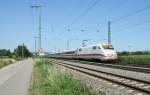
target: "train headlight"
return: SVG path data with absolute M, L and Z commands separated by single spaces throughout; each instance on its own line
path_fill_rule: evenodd
M 113 56 L 113 54 L 107 54 L 107 56 Z

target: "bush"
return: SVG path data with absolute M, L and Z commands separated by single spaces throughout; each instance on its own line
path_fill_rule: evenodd
M 1 68 L 8 65 L 14 63 L 10 60 L 0 60 L 0 68 Z
M 128 55 L 124 56 L 119 56 L 118 61 L 120 63 L 135 63 L 146 64 L 150 64 L 150 55 Z
M 10 50 L 2 49 L 0 49 L 0 58 L 5 58 L 12 57 L 12 52 L 11 54 Z
M 34 71 L 34 77 L 33 84 L 30 91 L 30 95 L 96 95 L 95 93 L 91 91 L 84 85 L 80 84 L 80 82 L 79 81 L 74 79 L 72 75 L 61 72 L 58 68 L 55 67 L 55 65 L 49 64 L 43 60 L 38 60 L 36 63 Z M 102 95 L 101 93 L 100 95 Z

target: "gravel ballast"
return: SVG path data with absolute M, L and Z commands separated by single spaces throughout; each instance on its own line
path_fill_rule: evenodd
M 81 81 L 81 83 L 85 84 L 90 88 L 93 90 L 94 90 L 98 93 L 100 91 L 107 93 L 105 94 L 108 95 L 145 95 L 142 93 L 137 92 L 139 91 L 132 90 L 132 89 L 121 86 L 114 83 L 109 82 L 104 80 L 93 77 L 90 76 L 79 72 L 74 70 L 72 70 L 68 68 L 61 66 L 57 65 L 57 67 L 66 72 L 69 73 L 73 74 L 75 78 Z M 83 65 L 85 65 L 84 63 Z
M 113 68 L 105 67 L 98 66 L 85 64 L 81 64 L 73 62 L 62 61 L 62 60 L 59 62 L 65 62 L 66 63 L 75 65 L 80 66 L 87 67 L 88 68 L 97 70 L 110 73 L 114 74 L 119 75 L 125 76 L 131 78 L 140 79 L 141 80 L 150 82 L 150 74 L 146 73 L 138 72 L 134 71 L 130 71 L 126 70 L 118 69 Z

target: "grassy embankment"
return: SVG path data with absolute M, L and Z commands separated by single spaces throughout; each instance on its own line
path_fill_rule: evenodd
M 0 68 L 1 68 L 8 65 L 13 63 L 13 61 L 11 60 L 4 60 L 0 59 Z
M 122 55 L 120 56 L 119 57 L 118 62 L 121 63 L 135 63 L 146 64 L 150 64 L 150 55 L 123 55 L 125 56 Z
M 72 75 L 62 72 L 57 68 L 53 65 L 51 64 L 47 64 L 49 63 L 43 60 L 44 61 L 39 60 L 41 61 L 36 61 L 36 63 L 34 67 L 34 76 L 32 85 L 29 92 L 30 95 L 96 95 L 96 93 L 95 93 L 90 90 L 84 85 L 80 84 L 80 82 L 79 81 L 74 79 Z M 103 94 L 98 94 L 101 95 L 105 95 Z

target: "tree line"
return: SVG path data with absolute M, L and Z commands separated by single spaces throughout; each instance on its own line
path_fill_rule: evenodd
M 0 57 L 3 58 L 3 57 L 6 58 L 18 57 L 22 58 L 20 57 L 28 58 L 26 57 L 31 57 L 32 55 L 32 54 L 27 48 L 25 45 L 19 45 L 17 48 L 16 47 L 12 53 L 8 48 L 8 50 L 6 49 L 0 49 Z
M 118 55 L 145 55 L 150 54 L 150 51 L 136 51 L 132 52 L 125 51 L 121 52 L 118 52 Z

